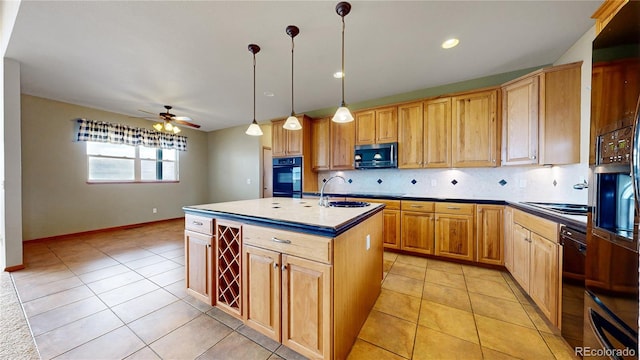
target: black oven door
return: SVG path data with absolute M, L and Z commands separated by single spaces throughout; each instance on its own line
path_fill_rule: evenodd
M 584 344 L 579 355 L 603 359 L 638 359 L 638 252 L 616 243 L 607 239 L 608 233 L 594 229 L 591 236 L 587 239 L 588 252 L 586 260 L 585 283 L 586 287 L 584 305 Z
M 289 197 L 300 198 L 302 194 L 302 175 L 301 158 L 279 158 L 273 160 L 273 197 Z

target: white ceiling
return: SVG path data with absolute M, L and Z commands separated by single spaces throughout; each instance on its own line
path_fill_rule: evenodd
M 256 56 L 257 105 L 256 118 L 259 122 L 290 114 L 291 39 L 285 32 L 286 25 L 297 25 L 301 32 L 295 39 L 295 111 L 299 113 L 337 106 L 340 101 L 340 81 L 331 76 L 340 69 L 340 18 L 335 12 L 336 1 L 31 1 L 23 0 L 5 56 L 21 62 L 21 86 L 24 93 L 133 116 L 142 116 L 138 109 L 160 113 L 163 104 L 172 104 L 176 115 L 192 117 L 206 131 L 250 123 L 252 118 L 252 56 L 246 46 L 253 42 L 263 48 Z M 346 18 L 345 91 L 348 104 L 554 62 L 593 25 L 592 15 L 602 1 L 352 1 L 352 11 Z M 451 50 L 440 49 L 440 43 L 451 36 L 459 37 L 461 45 Z M 273 92 L 273 97 L 264 96 L 264 92 Z

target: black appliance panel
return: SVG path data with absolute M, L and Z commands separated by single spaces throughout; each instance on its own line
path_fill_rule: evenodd
M 285 197 L 302 198 L 302 157 L 292 157 L 290 158 L 273 158 L 273 197 Z

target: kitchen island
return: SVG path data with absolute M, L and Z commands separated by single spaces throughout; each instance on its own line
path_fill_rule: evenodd
M 382 212 L 384 205 L 375 203 L 365 207 L 321 207 L 314 199 L 267 198 L 183 207 L 185 219 L 186 284 L 188 293 L 243 320 L 245 324 L 309 358 L 326 359 L 345 359 L 380 292 L 383 275 Z

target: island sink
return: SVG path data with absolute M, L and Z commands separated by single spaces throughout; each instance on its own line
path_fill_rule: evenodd
M 329 204 L 330 207 L 365 207 L 370 205 L 371 204 L 367 202 L 357 201 L 330 201 Z

